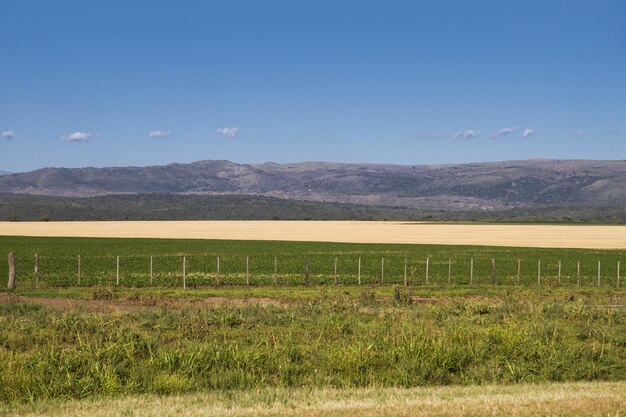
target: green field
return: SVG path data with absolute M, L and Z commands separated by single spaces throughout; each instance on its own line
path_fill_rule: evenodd
M 410 387 L 426 385 L 467 385 L 586 381 L 626 381 L 626 311 L 623 307 L 624 289 L 502 289 L 495 293 L 437 296 L 416 300 L 408 290 L 397 288 L 382 294 L 364 289 L 319 288 L 295 289 L 285 298 L 282 289 L 250 290 L 247 304 L 206 305 L 190 291 L 177 298 L 141 289 L 128 289 L 102 297 L 102 289 L 80 290 L 93 292 L 91 304 L 73 305 L 68 301 L 49 309 L 46 299 L 10 299 L 0 306 L 0 402 L 15 402 L 139 394 L 173 394 L 197 391 L 246 390 L 273 387 L 349 388 L 370 387 Z M 110 310 L 90 310 L 110 305 Z M 34 295 L 25 289 L 20 296 Z
M 619 415 L 626 372 L 626 289 L 617 286 L 616 267 L 625 251 L 444 246 L 137 239 L 38 238 L 0 237 L 1 250 L 17 254 L 17 290 L 0 292 L 0 415 L 136 415 L 377 415 L 512 415 L 609 415 Z M 40 257 L 40 285 L 36 289 L 33 277 L 33 254 Z M 188 258 L 187 289 L 182 288 L 182 257 Z M 304 257 L 309 259 L 310 286 L 304 287 Z M 537 286 L 537 260 L 542 259 L 542 285 Z M 496 285 L 491 284 L 491 258 L 496 260 Z M 81 286 L 77 285 L 77 254 L 81 254 Z M 154 256 L 153 286 L 149 280 L 149 256 Z M 120 285 L 116 286 L 116 256 L 120 256 Z M 216 257 L 220 256 L 220 285 L 216 285 Z M 357 259 L 361 258 L 361 286 L 357 286 Z M 7 271 L 7 255 L 0 257 L 0 270 Z M 250 286 L 246 285 L 245 260 L 248 256 Z M 601 261 L 601 286 L 597 285 L 597 261 Z M 577 285 L 577 262 L 581 262 L 581 287 Z M 403 286 L 405 256 L 409 287 Z M 470 284 L 470 259 L 474 259 L 474 279 Z M 385 258 L 384 284 L 381 280 L 381 258 Z M 517 259 L 522 265 L 519 286 L 517 280 Z M 429 282 L 425 277 L 426 258 L 429 262 Z M 337 285 L 333 271 L 337 258 Z M 449 258 L 453 269 L 448 282 Z M 558 261 L 563 268 L 558 282 Z M 602 408 L 594 403 L 602 397 Z
M 523 285 L 537 285 L 539 259 L 541 263 L 541 284 L 548 286 L 578 286 L 590 286 L 598 284 L 598 262 L 600 262 L 600 286 L 617 286 L 617 262 L 623 263 L 625 250 L 544 249 L 422 245 L 357 244 L 292 242 L 143 239 L 46 238 L 1 236 L 0 241 L 0 271 L 8 271 L 6 252 L 16 253 L 18 287 L 34 287 L 34 255 L 39 254 L 40 287 L 69 287 L 78 285 L 78 258 L 80 254 L 80 286 L 117 285 L 117 257 L 120 256 L 119 286 L 138 287 L 154 286 L 169 287 L 183 287 L 183 256 L 187 263 L 186 286 L 191 287 L 215 286 L 270 285 L 286 286 L 303 285 L 305 258 L 309 259 L 310 285 L 335 285 L 356 285 L 358 281 L 358 265 L 361 258 L 361 283 L 365 285 L 397 283 L 404 283 L 406 258 L 406 278 L 410 285 L 491 284 L 493 258 L 495 261 L 495 280 L 497 284 L 514 285 L 518 283 L 518 260 L 519 264 L 519 283 Z M 153 263 L 152 283 L 150 279 L 150 258 Z M 428 282 L 425 276 L 428 258 Z M 559 278 L 559 260 L 561 264 L 561 274 Z M 577 268 L 580 261 L 580 276 Z

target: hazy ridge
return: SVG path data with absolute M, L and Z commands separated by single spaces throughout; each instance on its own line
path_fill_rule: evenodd
M 25 173 L 8 175 L 0 177 L 0 192 L 82 197 L 112 194 L 158 193 L 165 194 L 237 194 L 270 196 L 290 199 L 376 205 L 386 205 L 419 208 L 476 209 L 490 210 L 553 204 L 612 205 L 626 204 L 626 161 L 554 160 L 527 160 L 484 163 L 406 166 L 402 165 L 342 164 L 315 162 L 288 164 L 239 164 L 227 161 L 200 161 L 188 164 L 173 164 L 162 166 L 99 168 L 47 168 Z

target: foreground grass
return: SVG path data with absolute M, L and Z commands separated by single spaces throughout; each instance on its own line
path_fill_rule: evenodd
M 555 292 L 551 294 L 521 288 L 493 297 L 436 297 L 426 300 L 414 300 L 408 290 L 396 288 L 389 297 L 382 297 L 372 290 L 344 293 L 317 289 L 318 297 L 294 297 L 288 304 L 227 304 L 211 306 L 189 303 L 173 307 L 154 295 L 137 290 L 124 302 L 135 302 L 140 309 L 93 311 L 70 307 L 61 311 L 28 302 L 0 303 L 0 403 L 145 394 L 179 394 L 200 391 L 229 390 L 254 391 L 270 387 L 347 388 L 387 387 L 411 387 L 427 385 L 470 385 L 586 381 L 626 381 L 626 311 L 621 290 Z M 97 303 L 118 303 L 108 298 Z
M 555 416 L 617 417 L 623 416 L 626 409 L 626 382 L 529 384 L 502 386 L 491 385 L 479 386 L 451 386 L 410 388 L 326 389 L 322 388 L 288 389 L 274 388 L 257 390 L 216 392 L 171 396 L 134 396 L 117 399 L 97 399 L 77 401 L 43 401 L 26 405 L 0 406 L 0 416 L 43 417 L 49 416 L 84 417 L 129 416 L 155 417 L 240 416 L 327 416 L 331 417 L 350 416 L 373 417 L 396 416 L 421 416 L 425 417 L 446 416 L 538 417 Z

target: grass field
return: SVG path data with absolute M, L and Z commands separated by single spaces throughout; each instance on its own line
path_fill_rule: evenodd
M 624 250 L 556 249 L 466 246 L 159 239 L 59 238 L 0 236 L 0 249 L 16 252 L 18 289 L 0 292 L 0 415 L 132 415 L 276 415 L 383 415 L 505 415 L 540 416 L 580 415 L 619 416 L 623 409 L 626 374 L 626 289 L 617 286 L 616 266 Z M 33 254 L 40 256 L 41 281 L 38 289 L 33 282 Z M 304 257 L 309 257 L 310 286 L 303 287 Z M 183 255 L 188 260 L 187 289 L 181 288 Z M 154 285 L 148 288 L 150 255 L 154 262 Z M 496 285 L 491 285 L 491 258 L 496 260 Z M 81 254 L 81 286 L 77 285 L 77 254 Z M 537 286 L 537 260 L 542 259 L 541 286 Z M 115 285 L 117 255 L 120 259 L 120 286 Z M 216 285 L 216 257 L 220 257 L 220 285 Z M 357 258 L 361 258 L 361 286 L 357 286 Z M 7 255 L 0 257 L 0 270 L 7 271 Z M 246 286 L 245 261 L 248 256 L 250 286 Z M 601 286 L 597 286 L 597 261 L 601 261 Z M 577 285 L 577 262 L 581 264 L 581 287 Z M 405 257 L 409 287 L 403 285 Z M 518 259 L 521 263 L 520 285 L 516 284 Z M 469 274 L 471 258 L 474 262 L 473 283 Z M 426 258 L 429 263 L 429 282 L 425 277 Z M 333 271 L 337 258 L 337 285 Z
M 362 221 L 121 221 L 117 222 L 0 222 L 0 235 L 13 236 L 154 238 L 184 239 L 259 240 L 317 242 L 412 244 L 465 245 L 524 247 L 626 249 L 626 225 L 619 226 L 532 224 L 482 224 Z
M 613 289 L 511 289 L 494 294 L 474 289 L 474 294 L 428 297 L 397 288 L 376 293 L 370 290 L 324 288 L 294 289 L 287 298 L 282 294 L 286 289 L 259 289 L 261 293 L 213 302 L 208 298 L 177 290 L 178 298 L 141 289 L 105 292 L 95 287 L 90 302 L 64 300 L 53 306 L 48 298 L 5 293 L 0 311 L 0 401 L 9 403 L 104 396 L 112 397 L 140 394 L 178 394 L 199 391 L 246 391 L 274 387 L 347 388 L 506 384 L 584 381 L 624 381 L 626 377 L 626 326 L 625 291 Z
M 153 286 L 183 287 L 183 256 L 187 262 L 186 285 L 192 288 L 211 285 L 244 286 L 249 281 L 251 285 L 303 285 L 305 256 L 308 260 L 311 285 L 334 285 L 336 280 L 338 285 L 357 285 L 359 275 L 359 257 L 361 261 L 360 273 L 362 285 L 386 283 L 404 284 L 405 266 L 408 283 L 413 285 L 490 284 L 492 274 L 492 258 L 495 262 L 497 284 L 517 285 L 519 264 L 519 284 L 536 286 L 538 282 L 538 262 L 541 261 L 541 285 L 577 286 L 579 281 L 578 266 L 580 261 L 580 286 L 598 285 L 598 264 L 600 260 L 600 286 L 617 286 L 617 262 L 623 265 L 625 250 L 573 249 L 550 249 L 466 246 L 297 242 L 213 240 L 14 237 L 0 235 L 0 248 L 5 254 L 0 257 L 0 272 L 8 269 L 6 252 L 12 251 L 16 254 L 18 286 L 34 287 L 34 254 L 39 254 L 40 286 L 78 286 L 78 255 L 81 256 L 81 286 L 112 285 L 117 283 L 117 256 L 120 256 L 120 286 L 150 286 L 150 257 L 153 257 Z M 219 278 L 217 272 L 217 257 L 220 261 Z M 428 283 L 425 277 L 428 261 Z M 561 265 L 561 276 L 559 280 L 559 261 Z M 335 276 L 335 259 L 338 271 Z

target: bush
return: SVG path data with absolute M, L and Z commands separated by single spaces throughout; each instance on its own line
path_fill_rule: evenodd
M 112 289 L 108 287 L 97 287 L 93 290 L 92 295 L 92 299 L 95 300 L 111 300 L 115 298 L 115 295 Z
M 368 291 L 364 290 L 360 292 L 358 300 L 360 306 L 371 307 L 378 305 L 378 302 L 374 291 Z
M 397 285 L 393 285 L 393 300 L 396 305 L 410 305 L 414 302 L 411 296 L 410 289 L 406 288 L 406 289 L 401 287 Z

